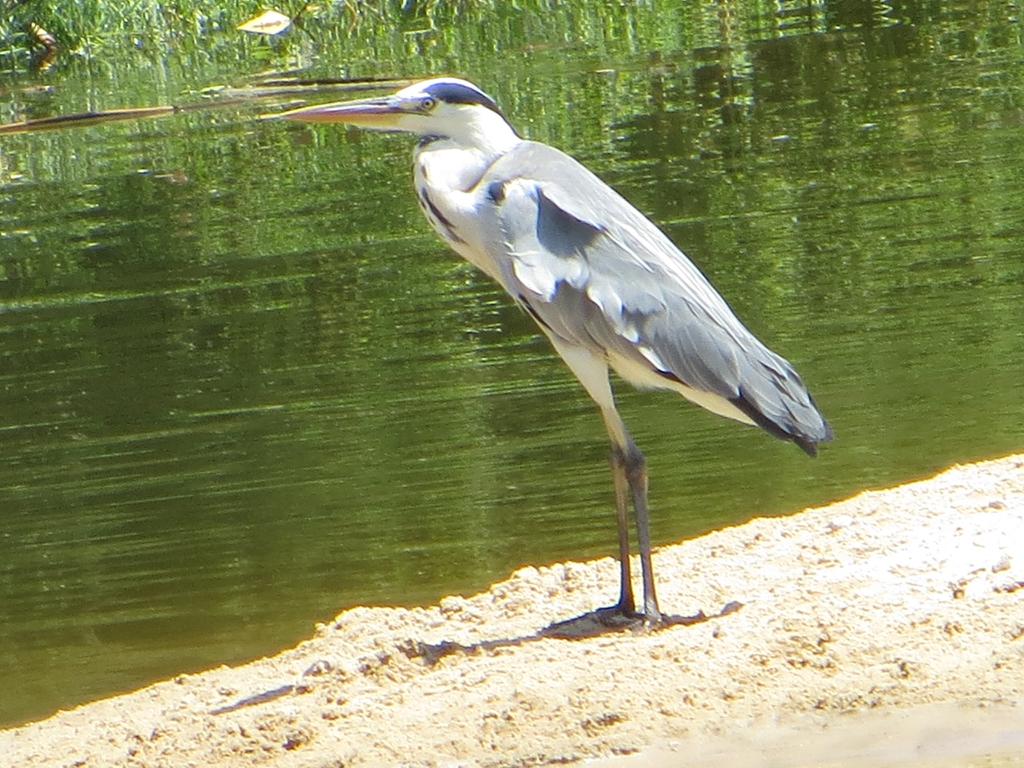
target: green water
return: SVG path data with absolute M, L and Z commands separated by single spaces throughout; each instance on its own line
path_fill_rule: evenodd
M 497 289 L 445 250 L 422 221 L 411 190 L 410 139 L 259 121 L 269 102 L 156 119 L 0 138 L 0 722 L 19 722 L 180 672 L 252 658 L 293 643 L 348 605 L 428 603 L 447 593 L 478 591 L 518 566 L 609 555 L 615 547 L 604 431 L 593 407 L 526 318 Z M 622 411 L 650 461 L 654 539 L 667 543 L 758 515 L 775 515 L 928 474 L 947 465 L 1024 449 L 1024 29 L 1015 3 L 882 3 L 647 5 L 564 4 L 552 12 L 502 10 L 431 31 L 420 21 L 346 46 L 308 34 L 287 48 L 219 35 L 208 50 L 126 51 L 120 59 L 71 58 L 47 74 L 11 70 L 0 77 L 0 116 L 4 121 L 95 109 L 204 101 L 204 88 L 296 66 L 306 76 L 464 74 L 490 90 L 525 134 L 570 150 L 659 222 L 703 269 L 753 330 L 797 365 L 838 434 L 819 459 L 666 395 L 621 391 Z

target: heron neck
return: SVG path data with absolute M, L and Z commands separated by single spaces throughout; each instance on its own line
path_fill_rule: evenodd
M 469 145 L 448 137 L 424 137 L 414 151 L 414 164 L 431 187 L 467 191 L 475 186 L 495 161 L 521 141 L 520 137 L 511 134 L 512 142 L 508 140 L 476 143 Z

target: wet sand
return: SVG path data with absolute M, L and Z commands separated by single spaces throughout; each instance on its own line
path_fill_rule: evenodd
M 357 608 L 344 612 L 297 647 L 246 665 L 183 676 L 0 733 L 0 766 L 532 766 L 581 762 L 590 766 L 749 765 L 1024 765 L 1024 459 L 1023 455 L 948 470 L 935 477 L 777 519 L 761 519 L 658 550 L 654 558 L 663 608 L 679 616 L 706 615 L 704 620 L 651 631 L 626 630 L 573 639 L 546 636 L 544 627 L 601 606 L 615 590 L 618 568 L 611 559 L 522 569 L 478 596 L 445 598 L 437 605 L 415 609 Z

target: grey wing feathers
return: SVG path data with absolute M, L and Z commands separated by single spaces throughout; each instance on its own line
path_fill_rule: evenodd
M 607 358 L 632 360 L 686 387 L 725 398 L 755 423 L 779 437 L 791 439 L 812 455 L 817 443 L 831 439 L 831 431 L 791 364 L 760 343 L 742 324 L 700 271 L 643 215 L 574 159 L 546 145 L 525 141 L 495 163 L 483 179 L 496 217 L 495 247 L 499 272 L 507 290 L 518 299 L 547 331 L 572 344 L 603 352 Z

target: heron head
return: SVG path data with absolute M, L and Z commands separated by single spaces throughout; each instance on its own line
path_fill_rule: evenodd
M 285 112 L 280 117 L 297 121 L 343 123 L 374 130 L 407 132 L 422 136 L 445 138 L 469 148 L 486 148 L 516 142 L 520 138 L 503 115 L 494 100 L 473 84 L 461 79 L 444 77 L 422 81 L 409 86 L 389 96 L 314 106 Z

